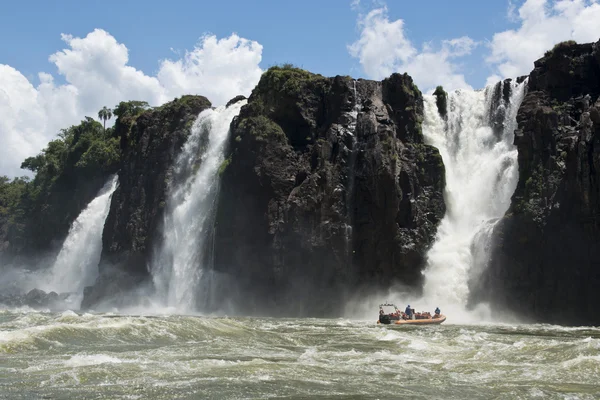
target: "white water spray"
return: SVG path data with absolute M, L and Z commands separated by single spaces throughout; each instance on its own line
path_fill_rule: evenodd
M 464 313 L 469 294 L 468 280 L 476 273 L 480 273 L 487 260 L 490 235 L 496 222 L 507 210 L 518 180 L 517 150 L 513 143 L 517 112 L 524 95 L 526 83 L 511 85 L 512 92 L 507 105 L 502 99 L 497 107 L 504 107 L 504 121 L 501 137 L 495 136 L 492 127 L 494 87 L 489 87 L 482 91 L 457 91 L 448 95 L 448 113 L 446 122 L 439 114 L 434 96 L 425 96 L 425 118 L 423 129 L 426 142 L 438 148 L 443 159 L 446 170 L 446 180 L 445 199 L 447 210 L 438 230 L 435 242 L 427 255 L 427 266 L 425 270 L 424 298 L 419 301 L 419 307 L 432 310 L 437 306 L 448 309 L 455 314 Z
M 203 111 L 198 117 L 192 128 L 191 134 L 175 164 L 175 178 L 167 203 L 164 224 L 164 236 L 162 244 L 154 258 L 151 269 L 155 286 L 158 294 L 165 306 L 174 308 L 181 312 L 187 312 L 195 310 L 198 287 L 203 275 L 208 269 L 203 264 L 207 258 L 205 253 L 206 241 L 212 227 L 210 223 L 218 188 L 218 171 L 224 161 L 224 147 L 232 120 L 247 101 L 239 101 L 227 108 L 223 106 Z
M 92 285 L 98 274 L 97 268 L 102 248 L 102 233 L 105 221 L 110 208 L 110 201 L 118 183 L 118 177 L 114 174 L 99 192 L 97 196 L 80 214 L 72 224 L 58 256 L 52 267 L 50 282 L 44 289 L 59 292 L 73 292 L 81 295 L 85 286 Z

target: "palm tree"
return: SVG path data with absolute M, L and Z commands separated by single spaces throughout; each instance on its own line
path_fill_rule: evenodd
M 106 120 L 108 120 L 112 118 L 112 110 L 105 106 L 98 112 L 98 116 L 100 120 L 103 120 L 104 124 L 104 134 L 105 132 L 105 128 Z

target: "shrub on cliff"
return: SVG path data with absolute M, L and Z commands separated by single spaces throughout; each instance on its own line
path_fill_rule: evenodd
M 305 84 L 311 81 L 322 80 L 326 79 L 321 75 L 312 73 L 308 71 L 296 67 L 291 64 L 283 64 L 283 66 L 275 66 L 268 69 L 262 76 L 255 90 L 259 95 L 267 93 L 272 90 L 279 91 L 291 96 L 297 96 Z
M 546 52 L 544 56 L 547 57 L 551 57 L 555 52 L 567 49 L 577 45 L 577 42 L 573 40 L 566 40 L 568 41 L 563 41 L 558 43 L 550 50 Z

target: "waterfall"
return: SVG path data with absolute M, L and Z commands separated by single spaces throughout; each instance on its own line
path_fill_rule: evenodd
M 182 312 L 191 311 L 196 308 L 199 286 L 204 274 L 209 275 L 209 268 L 205 268 L 208 257 L 206 250 L 213 225 L 216 195 L 218 191 L 219 171 L 227 162 L 224 158 L 225 143 L 228 136 L 230 124 L 246 101 L 240 101 L 228 107 L 220 107 L 203 111 L 198 117 L 193 126 L 189 137 L 174 165 L 174 174 L 166 206 L 163 231 L 163 239 L 156 252 L 151 266 L 151 270 L 157 293 L 161 302 Z
M 50 283 L 46 286 L 46 290 L 53 290 L 59 292 L 74 292 L 81 295 L 84 287 L 93 284 L 98 274 L 97 268 L 102 248 L 102 233 L 105 221 L 109 211 L 111 197 L 117 186 L 118 178 L 115 174 L 107 182 L 98 194 L 80 214 L 72 224 L 63 245 L 51 270 Z
M 351 263 L 352 256 L 353 215 L 354 213 L 353 206 L 354 189 L 355 177 L 355 170 L 357 151 L 357 144 L 356 129 L 358 121 L 359 107 L 359 100 L 356 85 L 356 80 L 353 80 L 353 84 L 354 104 L 352 109 L 348 114 L 349 119 L 348 128 L 348 134 L 350 138 L 350 142 L 347 178 L 345 204 L 346 217 L 345 234 L 346 255 Z
M 526 83 L 502 82 L 480 91 L 459 90 L 448 95 L 448 112 L 446 120 L 439 115 L 434 96 L 425 96 L 425 116 L 423 131 L 426 142 L 438 148 L 443 159 L 446 170 L 446 187 L 444 193 L 447 211 L 439 226 L 435 241 L 427 255 L 427 264 L 424 274 L 425 279 L 422 303 L 429 308 L 439 306 L 464 311 L 469 295 L 469 281 L 485 267 L 489 256 L 488 249 L 494 225 L 507 210 L 518 180 L 517 150 L 513 143 L 517 112 L 524 95 Z

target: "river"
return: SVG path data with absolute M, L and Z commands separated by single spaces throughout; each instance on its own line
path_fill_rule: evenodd
M 36 312 L 24 310 L 2 310 L 0 314 L 0 399 L 52 398 L 173 399 L 201 398 L 216 399 L 286 398 L 291 399 L 328 398 L 379 399 L 388 398 L 441 399 L 594 399 L 600 397 L 600 328 L 508 324 L 452 325 L 451 319 L 439 326 L 415 327 L 378 326 L 374 320 L 241 318 L 165 315 L 134 315 Z

